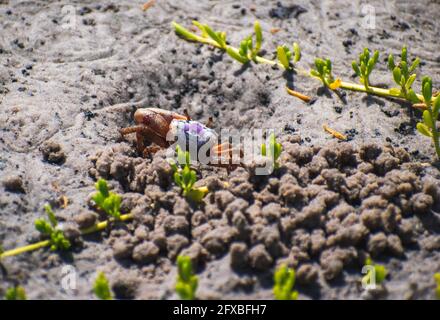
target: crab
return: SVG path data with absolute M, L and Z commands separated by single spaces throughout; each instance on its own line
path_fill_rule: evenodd
M 197 152 L 203 146 L 208 149 L 208 154 L 211 160 L 215 157 L 232 159 L 232 147 L 229 141 L 218 145 L 218 134 L 211 128 L 212 120 L 210 117 L 208 124 L 204 125 L 198 121 L 193 121 L 185 110 L 183 115 L 170 111 L 158 108 L 139 108 L 134 114 L 135 126 L 126 127 L 121 129 L 120 133 L 124 136 L 132 133 L 136 133 L 137 150 L 140 155 L 147 157 L 161 149 L 169 147 L 175 142 L 175 138 L 177 138 L 177 142 L 182 141 L 186 142 L 181 147 L 187 150 L 188 142 L 194 141 L 197 145 Z M 208 164 L 230 168 L 231 164 L 216 163 L 214 160 Z

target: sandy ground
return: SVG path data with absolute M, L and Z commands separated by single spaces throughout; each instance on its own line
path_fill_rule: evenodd
M 0 241 L 5 250 L 38 240 L 32 221 L 43 214 L 42 206 L 49 201 L 56 207 L 62 195 L 70 200 L 66 209 L 57 208 L 57 216 L 71 227 L 94 214 L 88 200 L 97 177 L 105 177 L 124 198 L 124 209 L 136 212 L 136 221 L 81 241 L 70 254 L 60 255 L 43 250 L 4 260 L 0 294 L 13 283 L 21 283 L 31 299 L 92 299 L 91 285 L 97 270 L 105 271 L 118 298 L 174 298 L 175 258 L 181 251 L 194 257 L 200 279 L 199 298 L 229 298 L 248 299 L 271 298 L 273 268 L 283 261 L 298 270 L 300 299 L 434 298 L 432 275 L 440 270 L 439 171 L 429 163 L 435 157 L 430 143 L 416 133 L 415 125 L 420 115 L 396 102 L 349 92 L 343 98 L 320 91 L 316 81 L 294 75 L 286 80 L 297 89 L 318 99 L 310 106 L 285 94 L 286 81 L 281 71 L 262 64 L 243 68 L 221 52 L 180 40 L 169 27 L 172 20 L 187 25 L 195 18 L 227 32 L 229 41 L 235 44 L 252 31 L 253 20 L 258 19 L 264 30 L 266 56 L 272 58 L 277 44 L 299 42 L 303 52 L 302 67 L 309 68 L 315 57 L 331 57 L 335 74 L 346 79 L 353 77 L 351 62 L 365 46 L 379 50 L 381 64 L 371 77 L 373 84 L 392 84 L 384 62 L 389 53 L 399 54 L 402 44 L 408 44 L 410 60 L 417 55 L 423 61 L 418 75 L 431 75 L 437 88 L 440 79 L 439 24 L 435 22 L 439 6 L 437 1 L 370 1 L 366 8 L 361 1 L 236 1 L 159 1 L 145 13 L 140 9 L 142 1 L 0 1 L 0 177 Z M 202 167 L 197 170 L 212 190 L 201 206 L 189 206 L 169 179 L 170 172 L 161 152 L 152 160 L 137 158 L 132 140 L 122 141 L 117 130 L 131 124 L 133 111 L 140 107 L 157 107 L 182 112 L 186 107 L 196 120 L 204 122 L 212 115 L 218 128 L 277 128 L 285 150 L 280 171 L 271 177 L 259 178 L 241 168 L 231 173 Z M 359 288 L 360 270 L 367 253 L 390 270 L 385 289 L 373 295 Z M 350 136 L 350 142 L 338 143 L 321 129 L 324 123 Z M 72 269 L 76 273 L 74 291 L 62 287 L 63 276 Z M 375 28 L 365 29 L 365 14 L 374 10 Z M 281 28 L 275 35 L 267 31 L 273 28 Z M 221 186 L 224 181 L 231 183 L 229 189 Z M 421 76 L 414 86 L 419 89 Z

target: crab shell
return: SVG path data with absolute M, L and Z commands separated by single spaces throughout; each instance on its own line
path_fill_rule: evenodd
M 174 112 L 157 108 L 142 108 L 135 111 L 134 118 L 136 123 L 146 127 L 156 135 L 164 139 L 169 144 L 176 142 L 182 149 L 187 150 L 191 147 L 196 146 L 198 152 L 201 147 L 209 143 L 211 147 L 218 142 L 218 136 L 215 131 L 197 121 L 189 120 L 187 116 L 180 115 Z

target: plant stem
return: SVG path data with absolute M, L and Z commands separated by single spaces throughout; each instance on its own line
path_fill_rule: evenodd
M 400 98 L 404 98 L 398 94 L 391 93 L 389 89 L 385 89 L 376 87 L 369 86 L 368 89 L 363 85 L 358 84 L 344 81 L 341 81 L 341 83 L 340 88 L 341 88 L 353 91 L 362 92 L 373 94 L 380 96 L 387 97 Z
M 432 107 L 430 106 L 426 106 L 428 107 L 427 110 L 429 111 L 432 121 L 431 121 L 433 126 L 432 131 L 432 137 L 434 144 L 436 153 L 438 157 L 439 159 L 440 157 L 440 151 L 439 136 L 439 132 L 437 131 L 436 122 L 436 118 L 435 120 L 433 116 Z
M 367 91 L 371 90 L 368 88 L 370 88 L 369 84 L 369 80 L 368 76 L 364 76 L 364 86 Z
M 367 90 L 364 85 L 361 85 L 354 83 L 343 81 L 341 81 L 340 89 L 341 88 L 348 90 L 367 93 L 389 98 L 395 98 L 407 100 L 405 96 L 402 94 L 397 94 L 388 89 L 381 88 L 370 86 L 369 86 Z M 419 100 L 424 101 L 423 96 L 419 94 L 416 95 L 418 96 Z
M 23 253 L 37 250 L 48 246 L 51 244 L 50 240 L 45 240 L 36 243 L 17 248 L 6 251 L 0 254 L 0 260 L 4 258 L 18 255 Z M 91 227 L 81 230 L 81 235 L 85 235 L 89 234 L 106 229 L 110 222 L 115 220 L 109 219 L 110 220 L 103 221 L 96 224 Z M 133 218 L 133 215 L 129 213 L 130 214 L 121 215 L 118 221 L 122 221 L 122 222 L 130 220 Z
M 121 215 L 119 219 L 117 220 L 111 219 L 104 221 L 98 223 L 88 228 L 84 229 L 81 230 L 81 235 L 86 235 L 99 231 L 106 229 L 110 222 L 119 221 L 123 222 L 129 220 L 130 220 L 134 217 L 133 216 L 132 214 L 124 214 L 126 215 Z
M 0 255 L 0 259 L 7 257 L 18 255 L 27 252 L 37 250 L 41 248 L 46 247 L 50 245 L 50 240 L 44 240 L 46 241 L 41 241 L 33 244 L 21 247 L 6 251 L 1 254 Z
M 438 156 L 439 159 L 440 157 L 440 149 L 439 138 L 439 134 L 435 127 L 433 131 L 433 136 L 434 144 L 437 156 Z

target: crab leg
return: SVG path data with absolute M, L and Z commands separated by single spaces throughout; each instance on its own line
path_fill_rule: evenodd
M 162 137 L 156 134 L 153 130 L 146 126 L 140 125 L 138 126 L 134 126 L 120 129 L 120 134 L 124 135 L 132 133 L 136 133 L 137 149 L 138 153 L 145 155 L 159 151 L 159 148 L 149 147 L 146 148 L 144 144 L 144 139 L 145 139 L 155 144 L 160 147 L 167 147 L 168 145 L 167 141 Z

